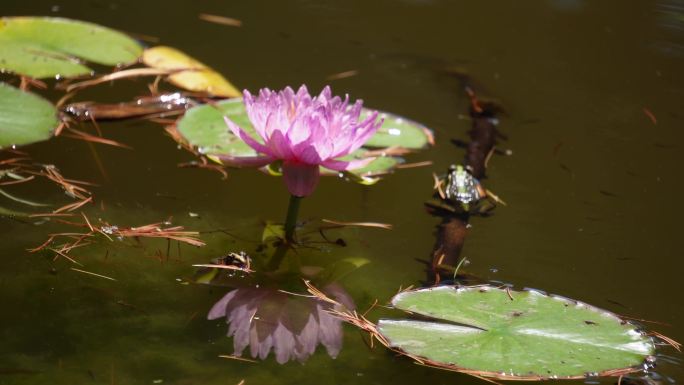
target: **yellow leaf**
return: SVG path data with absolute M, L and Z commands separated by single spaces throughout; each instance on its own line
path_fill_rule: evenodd
M 215 96 L 228 97 L 241 97 L 241 92 L 220 74 L 209 67 L 180 51 L 174 48 L 165 46 L 157 46 L 145 50 L 142 57 L 143 63 L 153 68 L 176 71 L 168 77 L 170 82 L 182 88 L 196 92 L 206 92 Z

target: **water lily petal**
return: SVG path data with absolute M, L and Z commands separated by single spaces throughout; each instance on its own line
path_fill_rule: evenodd
M 214 305 L 211 309 L 207 316 L 207 320 L 212 320 L 224 317 L 226 316 L 226 308 L 229 302 L 232 300 L 236 293 L 236 291 L 230 291 L 220 300 L 216 303 Z
M 267 155 L 272 156 L 272 154 L 268 147 L 264 146 L 263 144 L 259 143 L 248 134 L 240 127 L 229 119 L 228 117 L 224 117 L 224 120 L 235 136 L 236 136 L 242 140 L 256 151 Z
M 293 195 L 300 197 L 304 197 L 310 195 L 315 189 L 318 183 L 320 176 L 319 166 L 300 163 L 288 162 L 287 161 L 283 163 L 283 175 L 288 191 Z
M 290 142 L 280 129 L 275 131 L 274 130 L 269 138 L 268 145 L 272 153 L 275 158 L 286 160 L 295 158 L 292 151 L 292 146 Z
M 342 347 L 342 330 L 340 326 L 341 321 L 328 313 L 323 305 L 319 304 L 317 310 L 319 321 L 318 337 L 322 345 L 324 345 L 329 356 L 336 358 Z
M 360 123 L 357 129 L 353 140 L 348 147 L 343 150 L 341 154 L 336 154 L 332 157 L 339 157 L 357 150 L 359 148 L 366 142 L 367 142 L 374 133 L 380 128 L 384 121 L 384 119 L 377 120 L 378 111 L 374 111 L 367 119 Z
M 323 161 L 316 148 L 311 145 L 298 149 L 298 160 L 303 163 L 310 165 L 317 165 L 322 163 Z
M 273 333 L 274 351 L 276 357 L 276 361 L 280 364 L 283 364 L 290 360 L 294 353 L 295 349 L 295 339 L 293 333 L 288 330 L 281 324 L 277 326 L 277 327 L 274 333 Z

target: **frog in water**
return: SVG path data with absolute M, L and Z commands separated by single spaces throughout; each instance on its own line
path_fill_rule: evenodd
M 460 165 L 451 165 L 445 175 L 441 177 L 435 176 L 435 188 L 439 194 L 425 203 L 428 207 L 439 210 L 445 210 L 452 213 L 465 213 L 479 215 L 487 215 L 495 208 L 498 203 L 505 205 L 505 203 L 489 190 L 485 189 L 475 177 L 464 167 Z
M 444 192 L 447 200 L 454 204 L 460 205 L 465 212 L 470 211 L 471 204 L 475 205 L 483 198 L 487 196 L 485 189 L 481 185 L 479 181 L 474 177 L 461 165 L 451 165 L 446 176 L 446 187 Z

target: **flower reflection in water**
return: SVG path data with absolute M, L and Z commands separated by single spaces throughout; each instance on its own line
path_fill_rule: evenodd
M 241 356 L 248 345 L 253 358 L 265 359 L 273 348 L 277 363 L 284 364 L 293 358 L 303 363 L 313 354 L 319 343 L 325 347 L 329 355 L 334 359 L 342 348 L 342 322 L 328 313 L 330 309 L 341 310 L 340 306 L 325 302 L 313 297 L 291 295 L 273 288 L 243 287 L 232 290 L 213 306 L 208 315 L 208 319 L 212 320 L 224 317 L 229 326 L 228 335 L 233 337 L 235 355 Z M 343 288 L 335 283 L 326 286 L 322 291 L 348 309 L 354 309 L 353 301 Z

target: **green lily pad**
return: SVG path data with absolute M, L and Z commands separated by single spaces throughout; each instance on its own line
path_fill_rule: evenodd
M 414 150 L 423 149 L 434 144 L 434 140 L 432 131 L 421 124 L 391 113 L 379 111 L 379 118 L 385 119 L 382 125 L 377 132 L 363 145 L 367 147 L 401 147 Z M 362 114 L 362 118 L 368 115 L 369 109 Z
M 390 342 L 390 346 L 435 364 L 482 376 L 509 379 L 581 378 L 587 375 L 609 375 L 614 370 L 636 368 L 643 364 L 654 352 L 654 343 L 634 326 L 624 321 L 614 314 L 583 303 L 557 296 L 551 296 L 535 291 L 508 291 L 488 286 L 462 287 L 445 286 L 400 293 L 393 298 L 392 303 L 396 308 L 431 318 L 433 320 L 379 320 L 378 331 Z
M 142 52 L 142 47 L 134 40 L 120 32 L 91 23 L 61 18 L 35 17 L 5 17 L 0 20 L 0 70 L 36 78 L 42 78 L 59 76 L 66 77 L 88 74 L 93 71 L 78 59 L 99 64 L 112 66 L 136 61 Z
M 22 145 L 49 139 L 58 124 L 56 108 L 48 101 L 33 93 L 25 92 L 4 83 L 0 83 L 0 148 L 4 148 Z
M 255 151 L 230 131 L 224 121 L 223 116 L 228 117 L 256 139 L 259 139 L 247 116 L 246 111 L 241 99 L 229 99 L 218 103 L 201 105 L 189 109 L 179 121 L 177 125 L 178 132 L 187 140 L 190 145 L 197 148 L 200 153 L 227 155 L 239 157 L 243 156 L 248 157 L 258 155 Z
M 403 158 L 388 156 L 378 156 L 368 164 L 366 166 L 351 170 L 344 174 L 352 174 L 353 179 L 372 178 L 382 176 L 392 171 L 395 167 L 403 162 Z M 338 159 L 348 161 L 361 158 L 368 149 L 361 148 L 346 156 Z M 338 175 L 339 171 L 332 170 L 321 168 L 321 175 Z

